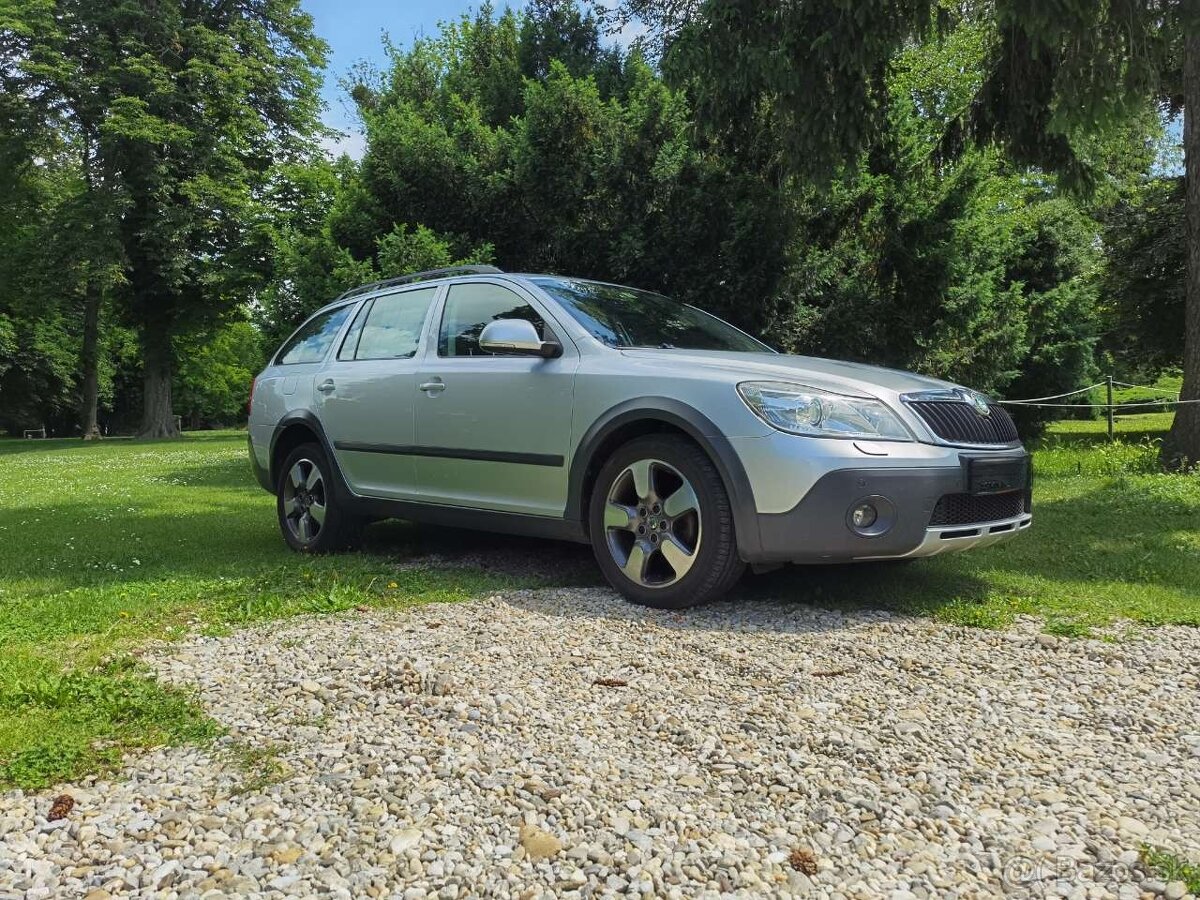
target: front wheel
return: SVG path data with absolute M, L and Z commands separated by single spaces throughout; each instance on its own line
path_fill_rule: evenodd
M 745 569 L 737 554 L 732 509 L 720 475 L 705 453 L 691 441 L 675 435 L 654 435 L 634 439 L 617 450 L 601 469 L 589 505 L 589 531 L 596 559 L 609 582 L 631 602 L 658 608 L 676 609 L 701 604 L 728 592 Z
M 301 445 L 289 454 L 280 470 L 276 493 L 278 519 L 284 539 L 292 549 L 303 552 L 322 553 L 345 549 L 357 542 L 362 525 L 340 508 L 332 487 L 329 464 L 321 447 L 315 443 Z

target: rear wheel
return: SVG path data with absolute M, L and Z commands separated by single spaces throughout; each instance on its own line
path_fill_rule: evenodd
M 706 454 L 688 439 L 671 435 L 656 435 L 634 439 L 617 450 L 604 465 L 594 486 L 589 509 L 589 529 L 596 559 L 609 582 L 627 598 L 635 603 L 660 608 L 682 608 L 706 602 L 730 590 L 745 569 L 737 554 L 731 506 L 721 478 Z
M 330 477 L 330 467 L 322 449 L 317 443 L 300 445 L 288 455 L 280 469 L 277 485 L 277 513 L 282 534 L 290 547 L 297 551 L 319 553 L 345 549 L 357 543 L 361 530 L 361 523 L 341 508 L 337 501 Z

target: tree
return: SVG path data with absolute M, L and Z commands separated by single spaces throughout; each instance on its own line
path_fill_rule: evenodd
M 84 331 L 85 302 L 89 280 L 89 239 L 104 229 L 93 227 L 85 213 L 87 205 L 77 155 L 51 132 L 33 126 L 12 98 L 0 99 L 0 114 L 4 119 L 0 134 L 0 245 L 0 317 L 5 321 L 5 361 L 0 364 L 0 419 L 11 432 L 43 425 L 70 433 L 66 419 L 75 404 L 85 421 L 94 418 L 96 394 L 85 389 L 98 384 L 98 360 L 81 360 L 81 336 Z M 98 330 L 98 316 L 90 320 L 92 335 Z M 96 302 L 90 302 L 87 308 L 98 313 Z M 78 388 L 84 387 L 83 398 L 77 398 Z M 98 341 L 91 342 L 90 349 L 98 350 Z
M 787 349 L 914 370 L 968 384 L 1002 396 L 1034 397 L 1073 389 L 1092 377 L 1095 334 L 1095 273 L 1099 263 L 1095 222 L 1074 201 L 1054 195 L 1044 179 L 1017 171 L 994 151 L 971 151 L 953 163 L 932 164 L 917 138 L 924 122 L 913 122 L 914 111 L 896 102 L 887 131 L 852 171 L 841 174 L 826 190 L 796 188 L 801 202 L 779 317 L 769 334 Z M 1025 433 L 1037 430 L 1044 418 L 1021 409 Z
M 174 396 L 182 413 L 194 429 L 207 424 L 230 425 L 245 419 L 247 393 L 252 379 L 262 366 L 264 359 L 261 333 L 248 321 L 236 320 L 220 324 L 213 332 L 190 335 L 180 340 L 179 355 L 180 362 L 175 377 Z
M 87 186 L 110 217 L 120 246 L 123 287 L 119 293 L 122 315 L 138 330 L 143 368 L 143 437 L 176 435 L 171 398 L 173 340 L 215 322 L 267 275 L 268 238 L 259 201 L 277 164 L 304 153 L 316 132 L 319 107 L 317 70 L 324 64 L 324 50 L 298 0 L 129 0 L 100 4 L 85 0 L 17 0 L 0 15 L 0 74 L 7 96 L 19 99 L 41 125 L 67 135 L 84 150 Z
M 19 274 L 6 282 L 36 294 L 55 308 L 70 304 L 78 305 L 82 318 L 82 340 L 78 349 L 79 429 L 85 439 L 98 436 L 97 404 L 100 387 L 102 304 L 109 289 L 118 279 L 114 210 L 97 186 L 101 178 L 95 152 L 101 118 L 88 91 L 62 98 L 62 105 L 73 110 L 70 116 L 43 97 L 25 95 L 18 88 L 30 88 L 10 65 L 0 71 L 0 82 L 8 89 L 0 102 L 0 155 L 5 174 L 2 186 L 9 205 L 20 202 L 34 185 L 42 187 L 40 196 L 13 225 L 30 240 L 23 253 L 14 254 L 19 260 Z M 35 67 L 42 61 L 30 57 L 21 39 L 38 23 L 36 15 L 9 21 L 0 16 L 0 60 L 22 59 Z M 6 242 L 12 255 L 13 241 Z
M 353 87 L 366 126 L 367 150 L 359 175 L 347 177 L 331 210 L 329 228 L 335 243 L 386 274 L 396 271 L 382 256 L 399 229 L 410 244 L 424 226 L 452 259 L 478 259 L 490 245 L 498 265 L 515 271 L 548 270 L 623 281 L 700 303 L 753 330 L 766 326 L 785 263 L 790 200 L 778 191 L 770 165 L 738 165 L 692 139 L 692 114 L 683 94 L 668 88 L 640 56 L 602 48 L 597 24 L 569 4 L 550 2 L 496 18 L 487 7 L 402 50 L 392 49 L 392 69 L 380 83 Z
M 1104 331 L 1103 346 L 1129 378 L 1157 376 L 1162 370 L 1177 366 L 1183 358 L 1185 334 L 1179 326 L 1185 315 L 1185 293 L 1187 281 L 1187 246 L 1184 204 L 1186 192 L 1185 180 L 1180 177 L 1159 177 L 1131 188 L 1103 216 L 1107 260 L 1101 288 L 1105 301 L 1102 325 Z
M 620 94 L 624 85 L 624 60 L 619 48 L 602 46 L 600 24 L 592 12 L 583 12 L 574 0 L 532 0 L 521 19 L 518 55 L 521 73 L 527 78 L 535 81 L 547 79 L 554 63 L 561 65 L 575 77 L 593 77 L 602 96 L 607 97 Z
M 277 169 L 264 199 L 266 217 L 265 228 L 269 235 L 271 273 L 253 310 L 252 318 L 261 330 L 267 347 L 275 348 L 314 310 L 350 287 L 371 280 L 376 275 L 372 263 L 355 260 L 349 251 L 336 242 L 329 227 L 333 211 L 341 204 L 348 185 L 357 180 L 357 166 L 345 156 L 333 163 L 321 153 L 315 153 Z
M 1183 139 L 1187 182 L 1188 260 L 1183 399 L 1200 400 L 1200 8 L 1191 0 L 1125 0 L 1119 4 L 1076 0 L 1052 6 L 1024 0 L 996 0 L 964 7 L 930 0 L 768 3 L 757 0 L 627 0 L 618 14 L 648 21 L 665 51 L 664 70 L 688 87 L 709 130 L 734 146 L 743 146 L 756 121 L 767 119 L 790 170 L 827 175 L 877 139 L 887 119 L 889 66 L 902 48 L 933 33 L 965 27 L 985 27 L 985 65 L 967 103 L 944 131 L 938 150 L 952 154 L 969 142 L 1000 145 L 1017 162 L 1061 173 L 1069 185 L 1087 191 L 1101 178 L 1088 138 L 1142 113 L 1151 101 L 1184 113 Z M 1161 454 L 1167 466 L 1200 462 L 1200 402 L 1180 406 Z

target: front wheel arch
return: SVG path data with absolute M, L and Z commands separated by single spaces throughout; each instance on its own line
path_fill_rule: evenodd
M 625 443 L 608 458 L 594 484 L 590 516 L 591 545 L 600 568 L 611 585 L 633 603 L 659 608 L 680 610 L 721 596 L 735 584 L 745 568 L 737 552 L 737 534 L 728 495 L 715 464 L 694 441 L 676 434 L 648 434 Z M 674 510 L 672 504 L 676 497 L 684 499 Z
M 704 452 L 717 470 L 730 500 L 737 532 L 739 553 L 745 558 L 752 557 L 761 547 L 757 510 L 752 487 L 736 451 L 714 423 L 698 410 L 678 400 L 664 397 L 643 397 L 619 404 L 599 416 L 580 441 L 572 458 L 566 519 L 580 522 L 586 534 L 589 528 L 589 504 L 597 475 L 613 452 L 636 437 L 658 433 L 675 433 L 687 438 Z

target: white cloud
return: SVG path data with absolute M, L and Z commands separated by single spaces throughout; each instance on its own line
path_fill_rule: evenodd
M 366 144 L 366 139 L 364 134 L 356 130 L 338 132 L 337 136 L 322 138 L 319 143 L 327 155 L 334 159 L 346 154 L 356 161 L 361 160 L 365 154 Z
M 629 49 L 637 39 L 646 35 L 649 30 L 648 26 L 639 20 L 623 22 L 619 30 L 608 32 L 606 27 L 605 37 L 614 44 L 625 50 Z M 620 7 L 620 0 L 596 0 L 591 5 L 602 21 L 607 22 L 609 18 Z
M 641 21 L 631 21 L 623 24 L 620 30 L 609 36 L 615 44 L 627 50 L 639 39 L 647 35 L 650 28 Z

